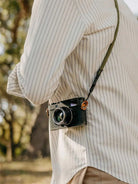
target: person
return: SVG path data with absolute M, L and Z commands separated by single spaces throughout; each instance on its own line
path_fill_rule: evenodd
M 138 184 L 138 86 L 138 23 L 136 18 L 122 0 L 118 0 L 120 19 L 119 31 L 112 51 L 94 90 L 90 96 L 88 101 L 87 114 L 87 126 L 70 127 L 54 130 L 49 130 L 50 145 L 52 166 L 53 170 L 51 184 L 109 184 L 120 183 Z M 100 66 L 109 46 L 113 40 L 117 22 L 117 15 L 114 0 L 85 0 L 80 1 L 74 0 L 54 0 L 50 1 L 46 0 L 34 0 L 29 27 L 20 61 L 15 67 L 8 77 L 7 89 L 7 93 L 13 95 L 28 99 L 33 105 L 38 106 L 49 100 L 50 104 L 74 98 L 82 97 L 86 98 L 97 70 Z

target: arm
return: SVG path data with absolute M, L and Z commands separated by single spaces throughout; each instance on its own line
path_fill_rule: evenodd
M 8 77 L 7 89 L 7 93 L 13 95 L 28 99 L 32 103 L 35 105 L 39 105 L 45 102 L 51 98 L 58 85 L 59 79 L 62 74 L 64 68 L 64 64 L 65 60 L 68 56 L 74 49 L 80 41 L 87 26 L 83 20 L 74 0 L 35 0 L 32 9 L 32 13 L 29 27 L 27 35 L 24 46 L 24 50 L 19 63 L 15 67 Z

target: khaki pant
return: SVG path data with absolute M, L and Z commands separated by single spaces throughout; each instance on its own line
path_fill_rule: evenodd
M 84 168 L 78 172 L 76 174 L 70 181 L 68 184 L 128 184 L 124 182 L 123 182 L 109 174 L 105 172 L 100 170 L 93 167 L 86 167 Z

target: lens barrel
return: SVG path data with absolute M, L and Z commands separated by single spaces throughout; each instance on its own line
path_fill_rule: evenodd
M 72 111 L 67 107 L 59 107 L 61 108 L 56 108 L 53 114 L 53 119 L 55 124 L 61 126 L 65 126 L 70 124 L 72 120 Z

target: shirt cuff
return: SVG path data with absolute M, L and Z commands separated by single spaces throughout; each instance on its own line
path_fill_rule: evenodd
M 8 78 L 7 87 L 6 92 L 9 94 L 20 97 L 25 98 L 24 94 L 23 94 L 19 84 L 19 80 L 17 76 L 17 67 L 19 67 L 19 63 L 17 64 L 16 65 L 14 69 L 13 69 Z

